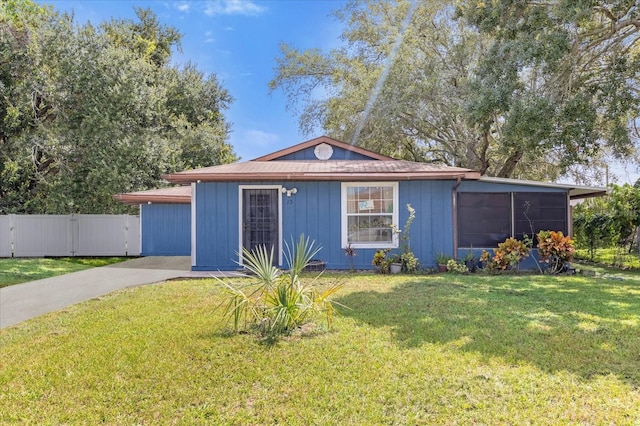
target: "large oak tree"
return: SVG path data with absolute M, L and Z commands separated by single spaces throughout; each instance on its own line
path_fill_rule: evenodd
M 173 171 L 234 161 L 236 157 L 227 141 L 229 126 L 222 114 L 232 99 L 214 76 L 206 76 L 193 65 L 175 66 L 170 64 L 172 49 L 179 49 L 181 36 L 175 29 L 162 25 L 150 10 L 136 9 L 137 20 L 112 20 L 96 26 L 75 24 L 72 17 L 38 5 L 28 0 L 6 0 L 0 8 L 0 213 L 115 213 L 127 208 L 112 200 L 113 194 L 162 186 L 161 175 Z
M 306 133 L 321 128 L 331 135 L 387 154 L 419 161 L 433 161 L 472 168 L 493 176 L 541 179 L 554 179 L 588 162 L 593 166 L 606 155 L 627 159 L 636 153 L 637 133 L 633 125 L 638 113 L 637 80 L 638 76 L 637 7 L 633 1 L 610 3 L 571 0 L 540 2 L 522 0 L 474 1 L 387 2 L 382 0 L 351 1 L 335 15 L 344 25 L 342 47 L 325 52 L 315 49 L 302 51 L 283 44 L 271 88 L 286 92 L 292 110 L 300 113 L 300 126 Z

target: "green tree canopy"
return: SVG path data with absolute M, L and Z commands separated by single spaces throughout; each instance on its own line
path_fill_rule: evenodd
M 625 158 L 634 152 L 637 136 L 632 120 L 637 116 L 637 39 L 635 35 L 638 7 L 630 0 L 613 12 L 599 2 L 474 1 L 387 2 L 382 0 L 352 1 L 335 15 L 344 25 L 343 46 L 326 52 L 315 49 L 301 51 L 289 45 L 282 45 L 275 76 L 270 84 L 271 90 L 283 90 L 288 97 L 290 109 L 299 113 L 301 129 L 308 133 L 319 127 L 334 137 L 355 142 L 359 145 L 398 157 L 421 161 L 435 161 L 472 168 L 493 176 L 541 179 L 554 179 L 576 165 L 598 161 L 603 153 Z M 612 13 L 620 18 L 614 21 L 608 16 Z
M 98 26 L 74 24 L 71 16 L 38 7 L 29 0 L 11 0 L 10 7 L 5 7 L 0 29 L 0 197 L 0 213 L 20 212 L 31 213 L 112 213 L 126 209 L 111 198 L 116 193 L 147 189 L 162 185 L 161 175 L 183 169 L 224 163 L 237 160 L 227 141 L 229 126 L 222 113 L 232 99 L 214 76 L 205 76 L 191 64 L 179 67 L 169 65 L 171 50 L 179 47 L 180 35 L 176 30 L 161 25 L 152 11 L 137 9 L 138 21 L 111 21 Z

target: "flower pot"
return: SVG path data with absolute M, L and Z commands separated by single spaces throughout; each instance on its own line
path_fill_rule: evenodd
M 392 263 L 390 266 L 390 272 L 393 274 L 397 274 L 401 271 L 402 265 L 403 264 L 397 263 Z
M 441 272 L 447 272 L 447 265 L 445 264 L 438 264 L 438 271 Z
M 469 272 L 476 272 L 477 266 L 478 266 L 478 262 L 475 260 L 468 260 L 464 262 Z

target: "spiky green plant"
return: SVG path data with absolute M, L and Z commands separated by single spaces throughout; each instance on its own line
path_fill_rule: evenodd
M 314 314 L 325 314 L 328 326 L 336 310 L 330 297 L 341 288 L 343 284 L 335 284 L 319 291 L 316 284 L 319 274 L 308 282 L 303 281 L 302 273 L 321 248 L 315 246 L 315 242 L 301 235 L 296 244 L 292 237 L 291 245 L 285 243 L 285 258 L 289 268 L 285 274 L 273 265 L 273 248 L 269 253 L 263 245 L 251 251 L 243 250 L 241 263 L 256 276 L 257 282 L 239 286 L 227 279 L 217 279 L 219 283 L 228 296 L 224 316 L 225 320 L 233 323 L 235 332 L 255 326 L 263 336 L 273 339 L 289 333 L 312 318 Z
M 289 275 L 291 284 L 298 284 L 300 274 L 303 272 L 313 258 L 321 249 L 321 247 L 314 247 L 315 241 L 310 241 L 309 237 L 305 238 L 304 234 L 301 234 L 296 245 L 292 236 L 290 245 L 285 241 L 285 251 L 284 253 L 285 259 L 288 265 Z
M 257 277 L 261 283 L 268 287 L 275 283 L 280 273 L 279 269 L 275 266 L 273 261 L 274 257 L 274 248 L 272 245 L 270 253 L 264 245 L 259 245 L 254 250 L 250 251 L 245 248 L 242 249 L 242 266 L 245 268 Z

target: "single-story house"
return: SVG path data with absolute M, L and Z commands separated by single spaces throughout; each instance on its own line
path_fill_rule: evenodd
M 571 234 L 570 200 L 601 195 L 607 192 L 602 188 L 485 177 L 471 169 L 398 160 L 324 136 L 249 161 L 178 172 L 164 176 L 169 181 L 182 187 L 117 195 L 122 202 L 141 205 L 142 254 L 191 254 L 193 271 L 234 270 L 238 268 L 242 249 L 265 245 L 275 247 L 277 265 L 283 265 L 284 245 L 304 234 L 323 247 L 317 257 L 330 269 L 350 269 L 350 260 L 344 250 L 349 246 L 355 250 L 354 267 L 361 269 L 372 268 L 371 261 L 376 250 L 388 248 L 399 252 L 401 242 L 389 225 L 394 224 L 402 229 L 409 214 L 407 204 L 415 209 L 415 218 L 410 231 L 410 246 L 423 267 L 435 266 L 435 256 L 440 253 L 455 257 L 461 256 L 465 251 L 494 248 L 511 235 L 517 238 L 544 230 L 557 230 Z M 189 238 L 182 235 L 189 228 Z

